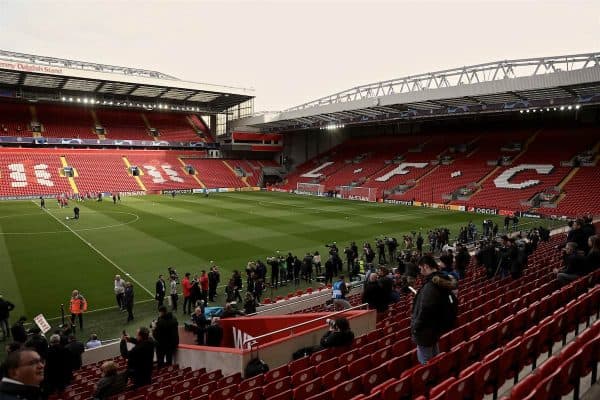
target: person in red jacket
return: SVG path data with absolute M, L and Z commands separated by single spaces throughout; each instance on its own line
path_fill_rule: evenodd
M 199 278 L 201 290 L 202 290 L 201 298 L 204 302 L 205 306 L 208 302 L 209 279 L 205 270 L 203 270 L 202 269 L 200 278 Z
M 183 305 L 183 314 L 191 314 L 192 305 L 191 302 L 191 290 L 192 284 L 190 280 L 190 273 L 186 272 L 184 277 L 181 283 L 184 300 Z

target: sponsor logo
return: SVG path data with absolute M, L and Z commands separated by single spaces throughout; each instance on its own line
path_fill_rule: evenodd
M 496 215 L 498 214 L 498 210 L 497 209 L 489 208 L 469 207 L 468 210 L 470 212 L 474 212 L 480 214 L 492 215 Z
M 402 205 L 409 206 L 413 206 L 413 201 L 397 200 L 385 200 L 384 202 L 389 204 Z
M 172 193 L 181 194 L 189 194 L 193 193 L 192 189 L 174 189 L 170 190 L 162 190 L 161 193 L 164 194 L 174 194 Z
M 535 213 L 527 212 L 522 212 L 520 213 L 521 217 L 534 218 L 540 219 L 541 217 L 541 215 Z

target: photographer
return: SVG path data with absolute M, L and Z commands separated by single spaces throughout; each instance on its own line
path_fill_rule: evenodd
M 320 346 L 323 348 L 348 347 L 352 345 L 354 338 L 354 333 L 350 329 L 349 321 L 343 317 L 332 320 L 328 320 L 329 329 L 321 339 Z
M 385 254 L 385 245 L 384 240 L 380 239 L 376 239 L 376 244 L 378 256 L 378 264 L 386 264 L 387 262 Z

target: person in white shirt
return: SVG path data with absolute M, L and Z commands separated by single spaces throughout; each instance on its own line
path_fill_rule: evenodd
M 170 288 L 170 294 L 172 310 L 173 312 L 177 311 L 178 294 L 177 283 L 177 279 L 175 275 L 171 275 Z
M 124 284 L 125 282 L 121 279 L 120 275 L 116 275 L 115 277 L 114 284 L 114 291 L 116 298 L 117 303 L 120 310 L 125 310 L 124 295 L 125 289 Z

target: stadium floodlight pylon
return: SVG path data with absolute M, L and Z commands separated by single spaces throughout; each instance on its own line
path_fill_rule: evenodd
M 366 187 L 344 186 L 340 186 L 340 197 L 344 199 L 358 200 L 370 202 L 377 202 L 377 189 L 375 188 Z
M 309 183 L 298 182 L 297 184 L 296 193 L 299 194 L 318 196 L 324 196 L 325 190 L 325 185 L 321 184 Z

